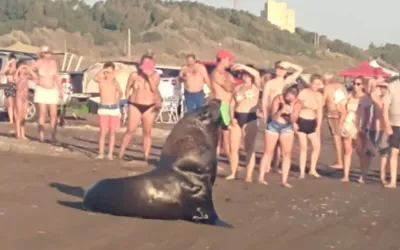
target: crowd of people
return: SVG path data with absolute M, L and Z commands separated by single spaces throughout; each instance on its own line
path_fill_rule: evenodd
M 321 147 L 321 129 L 323 117 L 327 119 L 336 149 L 336 162 L 331 168 L 342 169 L 344 174 L 342 181 L 348 182 L 353 149 L 360 159 L 361 173 L 358 182 L 364 184 L 373 156 L 380 155 L 381 178 L 382 184 L 388 188 L 395 188 L 397 181 L 397 160 L 400 144 L 400 111 L 399 107 L 400 97 L 396 97 L 396 92 L 400 93 L 400 82 L 398 78 L 392 79 L 356 77 L 353 81 L 353 89 L 350 94 L 334 76 L 314 74 L 310 78 L 306 87 L 300 88 L 296 82 L 303 71 L 302 67 L 285 61 L 276 62 L 273 72 L 260 71 L 244 64 L 234 63 L 235 56 L 230 50 L 219 50 L 216 56 L 217 64 L 210 76 L 207 72 L 205 66 L 198 62 L 194 54 L 189 54 L 180 72 L 180 76 L 184 85 L 184 99 L 187 113 L 204 105 L 206 98 L 203 88 L 205 83 L 210 90 L 209 98 L 219 99 L 221 103 L 221 136 L 217 151 L 218 156 L 222 147 L 229 161 L 231 173 L 225 178 L 229 180 L 236 179 L 239 162 L 239 151 L 243 140 L 247 159 L 245 181 L 252 182 L 254 169 L 256 164 L 255 145 L 260 119 L 265 125 L 264 141 L 265 145 L 259 168 L 258 183 L 266 185 L 265 175 L 273 169 L 281 174 L 283 187 L 292 187 L 288 180 L 291 164 L 293 143 L 296 136 L 299 144 L 299 178 L 304 179 L 306 175 L 307 150 L 309 141 L 312 149 L 308 174 L 316 178 L 320 177 L 317 168 Z M 138 125 L 142 125 L 144 160 L 148 160 L 152 143 L 151 136 L 152 127 L 163 101 L 159 89 L 160 77 L 155 68 L 155 59 L 149 55 L 144 55 L 141 59 L 138 70 L 131 73 L 125 90 L 121 89 L 116 77 L 120 69 L 111 62 L 105 63 L 100 71 L 95 75 L 94 80 L 99 85 L 100 101 L 98 113 L 100 131 L 98 160 L 105 157 L 105 144 L 107 133 L 109 138 L 107 159 L 113 160 L 116 131 L 120 126 L 120 101 L 124 96 L 128 101 L 127 127 L 122 139 L 119 158 L 123 158 L 126 150 Z M 17 61 L 11 53 L 5 73 L 10 86 L 5 92 L 7 98 L 10 121 L 15 123 L 17 138 L 26 139 L 24 128 L 24 119 L 27 107 L 28 89 L 28 80 L 36 81 L 34 102 L 39 105 L 39 139 L 43 142 L 45 117 L 49 112 L 52 131 L 52 139 L 56 141 L 57 105 L 63 96 L 58 66 L 55 60 L 51 58 L 51 49 L 44 45 L 40 51 L 40 59 L 29 65 L 23 61 Z M 390 165 L 390 181 L 386 182 L 386 165 Z M 237 84 L 233 73 L 240 76 L 241 84 Z

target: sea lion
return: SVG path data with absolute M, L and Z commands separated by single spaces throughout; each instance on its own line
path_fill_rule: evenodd
M 217 161 L 216 150 L 219 126 L 221 121 L 219 101 L 213 100 L 207 105 L 185 115 L 172 130 L 164 145 L 159 163 L 155 169 L 141 175 L 130 177 L 101 180 L 85 192 L 84 199 L 84 205 L 88 210 L 116 215 L 153 219 L 176 220 L 180 219 L 200 223 L 230 227 L 232 227 L 219 219 L 215 211 L 212 199 L 212 188 L 215 181 Z

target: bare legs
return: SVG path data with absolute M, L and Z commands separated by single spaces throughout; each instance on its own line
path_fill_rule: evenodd
M 319 135 L 318 137 L 317 133 L 313 133 L 308 135 L 304 133 L 298 132 L 300 133 L 297 133 L 300 146 L 300 156 L 299 163 L 300 173 L 299 178 L 304 180 L 305 176 L 306 165 L 307 153 L 307 139 L 309 139 L 312 145 L 311 161 L 310 166 L 309 174 L 315 177 L 319 178 L 320 176 L 316 170 L 317 166 L 317 162 L 319 157 L 321 145 Z
M 56 140 L 57 124 L 57 105 L 53 104 L 48 104 L 38 103 L 39 107 L 39 117 L 38 122 L 39 138 L 40 142 L 44 142 L 44 126 L 46 115 L 48 112 L 50 115 L 50 124 L 52 131 L 52 140 L 54 141 Z
M 149 158 L 150 153 L 151 149 L 151 142 L 152 144 L 151 137 L 151 133 L 153 125 L 155 119 L 157 114 L 154 109 L 155 108 L 151 108 L 142 114 L 142 119 L 143 139 L 143 145 L 144 159 L 147 161 Z
M 230 156 L 229 160 L 230 162 L 231 174 L 225 178 L 228 180 L 232 180 L 236 178 L 236 174 L 239 163 L 239 152 L 242 135 L 242 131 L 239 125 L 237 123 L 235 126 L 231 126 L 230 131 Z
M 139 124 L 141 118 L 141 114 L 137 108 L 131 105 L 128 105 L 128 117 L 127 128 L 123 136 L 120 149 L 119 158 L 121 159 L 124 157 L 125 151 L 131 140 L 134 133 L 136 129 Z
M 285 132 L 287 133 L 282 133 L 279 138 L 280 143 L 282 152 L 282 186 L 285 187 L 291 188 L 292 187 L 288 182 L 288 177 L 291 165 L 291 153 L 293 144 L 294 134 L 293 132 Z
M 344 158 L 343 152 L 344 148 L 343 150 L 344 147 L 341 136 L 339 135 L 333 135 L 333 137 L 336 153 L 336 164 L 332 167 L 338 169 L 343 169 L 343 167 L 345 163 L 343 162 Z
M 267 185 L 267 183 L 265 180 L 265 176 L 266 170 L 270 169 L 271 167 L 271 163 L 273 155 L 277 142 L 279 138 L 279 134 L 275 132 L 270 131 L 266 130 L 264 136 L 264 140 L 265 146 L 264 153 L 261 160 L 260 165 L 259 180 L 258 178 L 259 183 Z
M 19 97 L 17 99 L 16 97 L 15 109 L 16 111 L 15 120 L 16 134 L 16 138 L 20 138 L 25 140 L 27 139 L 25 133 L 25 118 L 27 110 L 27 100 L 20 97 Z
M 382 154 L 380 157 L 380 178 L 383 185 L 387 185 L 388 183 L 386 179 L 386 170 L 388 162 L 388 155 L 386 154 Z
M 15 118 L 16 114 L 16 109 L 14 107 L 15 102 L 15 98 L 13 97 L 7 97 L 7 110 L 9 119 L 9 123 L 11 124 L 14 123 Z
M 398 158 L 399 150 L 398 148 L 394 148 L 392 147 L 390 151 L 390 180 L 389 184 L 386 184 L 385 187 L 388 188 L 396 188 L 397 186 L 397 178 Z
M 246 152 L 247 165 L 246 168 L 247 171 L 245 180 L 248 182 L 252 182 L 253 170 L 254 172 L 255 164 L 255 144 L 258 128 L 257 121 L 253 121 L 251 122 L 246 124 L 243 128 L 244 137 L 245 141 L 244 140 L 245 145 L 244 145 Z
M 350 178 L 349 179 L 350 172 L 351 158 L 353 150 L 353 139 L 351 138 L 343 138 L 343 143 L 344 155 L 343 159 L 344 167 L 344 176 L 341 181 L 345 182 L 349 182 Z
M 225 179 L 230 180 L 235 179 L 239 163 L 239 152 L 242 135 L 243 133 L 244 141 L 244 147 L 246 151 L 247 159 L 247 164 L 246 168 L 247 170 L 246 179 L 245 177 L 246 182 L 252 182 L 252 175 L 254 170 L 255 164 L 255 141 L 257 133 L 257 121 L 253 121 L 246 124 L 241 129 L 239 125 L 233 126 L 230 129 L 230 158 L 231 174 Z

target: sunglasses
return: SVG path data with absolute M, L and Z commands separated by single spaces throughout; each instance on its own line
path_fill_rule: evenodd
M 357 86 L 361 86 L 363 84 L 360 82 L 353 82 L 353 85 Z
M 279 66 L 277 66 L 276 69 L 285 70 L 286 70 L 286 68 Z

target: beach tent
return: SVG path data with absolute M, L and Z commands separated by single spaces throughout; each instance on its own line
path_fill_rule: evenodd
M 391 70 L 381 66 L 376 60 L 372 60 L 369 64 L 371 67 L 376 68 L 381 68 L 383 71 L 391 76 L 395 76 L 400 74 L 399 73 L 395 71 Z
M 99 84 L 94 81 L 94 77 L 102 68 L 104 64 L 104 63 L 100 62 L 92 65 L 84 72 L 83 81 L 82 80 L 83 93 L 93 94 L 97 94 L 99 93 L 99 89 L 98 85 Z M 119 72 L 116 76 L 116 79 L 120 85 L 122 92 L 125 93 L 126 85 L 129 77 L 132 72 L 137 72 L 137 68 L 133 65 L 129 65 L 121 63 L 114 62 L 115 65 L 120 68 Z M 93 96 L 92 101 L 99 102 L 99 97 L 94 97 Z M 126 99 L 124 96 L 122 99 Z
M 368 77 L 387 77 L 391 76 L 388 73 L 384 72 L 382 68 L 375 68 L 371 66 L 370 66 L 368 61 L 364 61 L 358 66 L 350 69 L 339 71 L 338 74 L 339 76 L 348 77 L 355 77 L 359 76 Z

